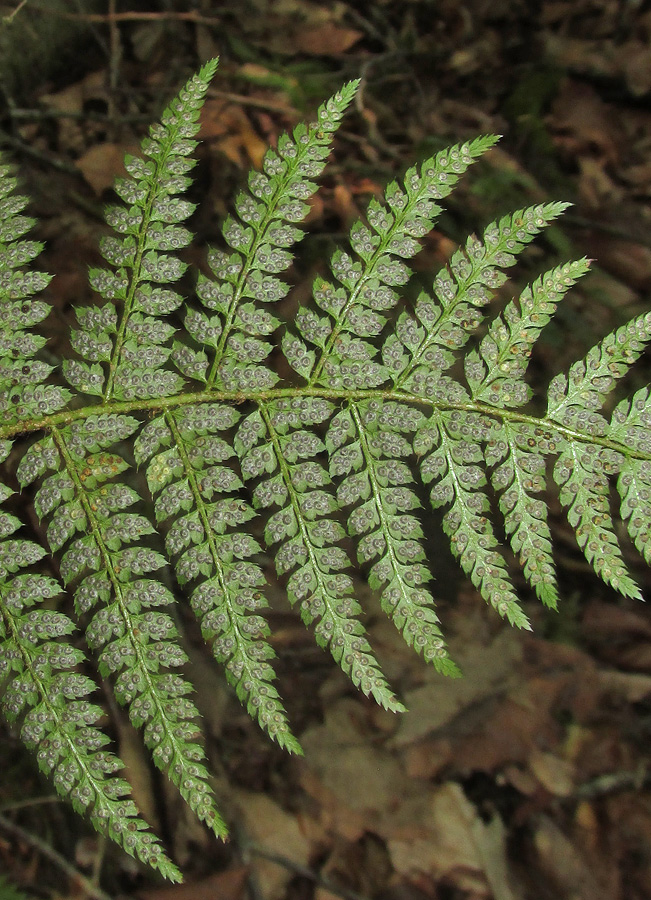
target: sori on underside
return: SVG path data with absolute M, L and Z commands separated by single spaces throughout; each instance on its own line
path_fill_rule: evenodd
M 648 386 L 615 403 L 610 395 L 651 337 L 651 312 L 616 329 L 549 384 L 545 406 L 525 381 L 531 349 L 568 289 L 589 269 L 587 259 L 561 264 L 542 274 L 484 324 L 491 300 L 521 250 L 567 207 L 558 201 L 507 213 L 457 250 L 426 290 L 406 291 L 413 259 L 462 173 L 495 143 L 493 135 L 458 144 L 411 168 L 370 203 L 343 246 L 323 261 L 308 303 L 283 320 L 289 286 L 279 277 L 287 268 L 338 128 L 359 83 L 349 83 L 319 108 L 315 121 L 281 137 L 235 199 L 235 213 L 224 221 L 222 243 L 185 297 L 174 287 L 188 267 L 178 254 L 193 238 L 185 223 L 195 208 L 187 199 L 199 114 L 217 63 L 212 60 L 190 79 L 142 143 L 142 158 L 129 156 L 114 189 L 122 202 L 105 211 L 113 234 L 100 240 L 106 266 L 89 271 L 96 301 L 78 308 L 70 340 L 75 355 L 54 366 L 44 358 L 47 275 L 30 268 L 42 245 L 23 236 L 32 228 L 10 164 L 0 169 L 0 450 L 7 470 L 0 492 L 0 652 L 2 708 L 59 792 L 102 833 L 173 880 L 181 875 L 135 807 L 101 724 L 91 667 L 108 682 L 162 772 L 169 776 L 194 812 L 220 837 L 226 834 L 205 761 L 178 629 L 181 605 L 193 611 L 205 639 L 248 712 L 282 747 L 301 753 L 275 684 L 265 589 L 271 566 L 306 625 L 358 688 L 390 711 L 404 709 L 380 670 L 362 623 L 356 584 L 364 576 L 405 641 L 442 674 L 458 675 L 442 636 L 423 539 L 420 483 L 429 486 L 431 506 L 443 509 L 443 529 L 460 566 L 487 602 L 514 625 L 528 627 L 498 536 L 503 531 L 533 592 L 551 609 L 559 602 L 545 494 L 554 483 L 585 558 L 604 581 L 625 596 L 641 596 L 626 566 L 611 504 L 614 485 L 621 521 L 638 551 L 651 564 L 651 404 Z M 24 501 L 31 501 L 40 527 L 31 534 Z

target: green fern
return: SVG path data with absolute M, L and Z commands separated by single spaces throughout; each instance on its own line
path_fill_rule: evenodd
M 589 269 L 587 260 L 562 265 L 540 276 L 489 323 L 476 347 L 463 352 L 520 250 L 566 208 L 559 202 L 518 210 L 469 240 L 414 303 L 401 299 L 412 259 L 461 174 L 497 140 L 484 137 L 443 151 L 391 184 L 350 232 L 350 249 L 333 253 L 330 277 L 316 279 L 311 302 L 284 324 L 270 311 L 289 291 L 278 276 L 287 268 L 335 133 L 358 84 L 350 83 L 319 109 L 316 122 L 282 137 L 238 197 L 222 232 L 228 250 L 209 253 L 210 278 L 199 274 L 195 296 L 187 302 L 171 287 L 187 268 L 174 253 L 193 238 L 183 223 L 194 209 L 185 199 L 201 104 L 216 67 L 213 60 L 191 79 L 142 144 L 143 159 L 126 158 L 127 176 L 115 185 L 124 204 L 106 210 L 115 235 L 100 243 L 107 267 L 89 272 L 99 302 L 79 310 L 71 341 L 77 355 L 55 370 L 39 358 L 46 340 L 33 330 L 49 313 L 36 297 L 49 277 L 27 268 L 42 246 L 22 238 L 32 225 L 8 165 L 0 169 L 0 441 L 9 484 L 35 485 L 34 510 L 46 529 L 47 549 L 11 511 L 0 516 L 0 667 L 3 709 L 63 796 L 122 847 L 173 880 L 181 877 L 131 802 L 116 758 L 98 724 L 102 711 L 88 699 L 96 683 L 81 672 L 92 659 L 141 733 L 155 764 L 171 779 L 194 812 L 220 837 L 225 834 L 203 758 L 190 685 L 179 672 L 185 661 L 170 609 L 186 596 L 205 637 L 246 709 L 280 746 L 301 753 L 275 685 L 260 553 L 270 549 L 291 603 L 355 685 L 390 711 L 404 709 L 384 678 L 365 634 L 351 572 L 350 546 L 386 612 L 409 645 L 444 675 L 459 674 L 444 645 L 423 546 L 416 478 L 431 486 L 431 506 L 444 508 L 443 527 L 460 565 L 487 601 L 514 625 L 528 629 L 496 532 L 490 497 L 497 497 L 502 526 L 534 592 L 550 608 L 559 602 L 546 504 L 548 460 L 555 459 L 553 478 L 584 555 L 605 582 L 627 596 L 641 596 L 624 563 L 611 508 L 611 480 L 621 497 L 620 514 L 636 547 L 651 564 L 651 403 L 648 387 L 618 404 L 609 419 L 602 406 L 651 336 L 651 312 L 617 330 L 549 385 L 547 411 L 537 415 L 525 377 L 532 347 L 565 293 Z M 268 358 L 275 349 L 294 373 L 284 381 Z M 57 555 L 61 582 L 48 574 L 47 551 Z M 167 316 L 183 307 L 185 328 L 177 333 Z M 88 655 L 79 648 L 78 629 L 84 629 Z M 13 490 L 2 484 L 0 500 L 8 502 Z M 452 367 L 463 360 L 463 379 Z

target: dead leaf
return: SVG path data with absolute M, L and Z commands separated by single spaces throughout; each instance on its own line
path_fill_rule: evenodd
M 284 857 L 300 865 L 306 866 L 309 861 L 310 845 L 300 829 L 298 818 L 283 809 L 269 797 L 263 794 L 243 791 L 238 791 L 234 798 L 241 814 L 241 826 L 247 840 L 274 854 Z M 250 864 L 254 871 L 261 893 L 265 900 L 275 900 L 284 897 L 286 888 L 294 873 L 288 868 L 252 852 Z
M 549 817 L 543 816 L 538 821 L 534 838 L 534 845 L 538 854 L 540 867 L 558 891 L 558 896 L 567 897 L 573 900 L 594 900 L 598 897 L 604 897 L 601 886 L 596 880 L 591 868 L 571 841 Z
M 605 169 L 605 159 L 595 159 L 587 155 L 583 155 L 578 157 L 579 177 L 578 181 L 579 195 L 582 203 L 585 207 L 594 210 L 602 207 L 611 207 L 621 202 L 625 195 L 624 190 L 613 180 Z
M 473 886 L 477 886 L 477 874 L 482 871 L 482 864 L 472 833 L 473 822 L 478 818 L 477 811 L 468 799 L 460 785 L 450 782 L 438 789 L 430 798 L 421 825 L 423 837 L 409 836 L 388 839 L 388 846 L 393 866 L 398 873 L 410 877 L 420 873 L 427 874 L 438 879 L 455 872 L 458 876 L 457 885 L 469 889 L 466 879 L 469 875 Z
M 534 749 L 529 756 L 529 766 L 538 780 L 549 793 L 558 797 L 568 797 L 574 792 L 576 772 L 573 765 L 567 761 L 551 753 Z
M 404 754 L 404 761 L 407 774 L 411 777 L 429 779 L 435 776 L 453 760 L 455 753 L 452 743 L 449 739 L 443 737 L 439 739 L 424 740 L 407 747 Z
M 641 611 L 634 611 L 625 609 L 609 603 L 595 601 L 586 606 L 581 627 L 590 637 L 597 636 L 610 640 L 615 636 L 625 635 L 630 636 L 635 635 L 648 640 L 651 636 L 651 620 Z
M 338 184 L 334 186 L 333 195 L 333 206 L 341 222 L 344 229 L 348 229 L 359 216 L 359 210 L 352 196 L 351 191 L 347 185 L 342 184 Z
M 649 696 L 651 692 L 651 676 L 639 673 L 631 673 L 614 670 L 600 670 L 598 674 L 599 685 L 605 694 L 616 698 L 623 699 L 628 703 L 637 703 Z
M 522 645 L 518 638 L 505 630 L 498 634 L 488 647 L 474 646 L 471 653 L 464 642 L 463 650 L 455 640 L 450 642 L 451 656 L 458 662 L 463 673 L 463 678 L 445 681 L 435 675 L 431 682 L 406 693 L 405 703 L 409 711 L 402 719 L 396 735 L 391 742 L 392 746 L 403 746 L 433 733 L 447 724 L 469 706 L 498 692 L 505 692 L 516 663 L 522 656 Z
M 651 52 L 648 41 L 634 40 L 626 42 L 621 48 L 621 62 L 627 85 L 632 94 L 637 97 L 643 96 L 651 91 Z
M 472 835 L 482 861 L 484 873 L 492 891 L 493 900 L 516 900 L 507 859 L 507 830 L 499 815 L 495 815 L 488 823 L 484 823 L 478 816 L 473 818 L 471 828 Z
M 617 162 L 619 155 L 619 147 L 617 139 L 622 133 L 616 109 L 603 101 L 595 89 L 586 83 L 572 79 L 567 79 L 553 103 L 550 123 L 557 135 L 557 143 L 576 156 L 590 156 L 611 164 Z
M 79 169 L 87 183 L 91 186 L 97 195 L 101 196 L 106 189 L 112 187 L 116 176 L 124 175 L 124 157 L 126 152 L 136 153 L 138 148 L 106 142 L 92 146 L 76 161 L 76 165 Z
M 136 895 L 141 900 L 218 900 L 242 900 L 247 895 L 246 886 L 248 871 L 247 867 L 238 866 L 197 881 L 150 890 L 139 891 Z
M 268 144 L 260 138 L 254 130 L 248 117 L 242 108 L 218 98 L 209 98 L 203 107 L 199 140 L 210 142 L 214 148 L 218 149 L 237 165 L 243 167 L 253 166 L 260 168 Z
M 300 29 L 295 32 L 292 39 L 293 46 L 300 52 L 312 55 L 325 55 L 330 56 L 344 53 L 356 44 L 364 36 L 361 31 L 340 26 L 330 23 L 325 24 L 315 27 Z

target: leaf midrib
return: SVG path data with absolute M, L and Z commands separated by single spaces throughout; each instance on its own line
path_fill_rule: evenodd
M 146 400 L 118 400 L 61 411 L 38 418 L 32 418 L 0 427 L 0 441 L 52 430 L 99 415 L 163 412 L 174 408 L 204 403 L 251 404 L 262 406 L 281 399 L 317 398 L 341 403 L 376 399 L 413 405 L 431 412 L 453 410 L 486 415 L 499 421 L 526 424 L 558 436 L 560 440 L 559 453 L 564 442 L 575 441 L 616 451 L 628 460 L 651 461 L 651 452 L 629 447 L 615 440 L 570 427 L 546 418 L 511 409 L 504 409 L 485 403 L 469 401 L 447 401 L 416 395 L 393 389 L 334 389 L 303 386 L 272 388 L 254 393 L 246 393 L 239 391 L 209 390 L 191 392 Z

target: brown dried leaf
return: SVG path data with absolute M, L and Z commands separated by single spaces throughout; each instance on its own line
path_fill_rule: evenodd
M 534 749 L 529 756 L 529 765 L 538 780 L 549 793 L 558 797 L 567 797 L 574 793 L 576 773 L 573 765 L 555 754 Z
M 503 630 L 487 648 L 454 641 L 450 642 L 451 655 L 458 662 L 463 673 L 462 678 L 446 682 L 443 687 L 440 677 L 428 675 L 432 681 L 405 694 L 405 703 L 409 711 L 401 720 L 396 736 L 392 740 L 392 746 L 403 746 L 434 732 L 446 725 L 467 708 L 492 695 L 504 692 L 512 676 L 515 665 L 522 655 L 522 646 L 519 636 L 515 636 L 509 631 Z M 472 652 L 467 649 L 472 646 Z
M 297 51 L 311 55 L 325 55 L 330 56 L 344 53 L 356 44 L 363 36 L 362 32 L 330 23 L 325 23 L 319 26 L 300 29 L 293 34 L 293 43 Z
M 294 863 L 305 866 L 309 863 L 310 845 L 301 830 L 298 818 L 283 809 L 269 797 L 263 794 L 242 791 L 238 791 L 235 797 L 241 816 L 241 827 L 247 841 L 269 852 L 290 860 Z M 285 895 L 286 888 L 293 875 L 292 870 L 257 854 L 251 852 L 251 865 L 262 896 L 267 900 L 278 900 Z
M 594 88 L 580 81 L 568 79 L 563 85 L 553 104 L 551 118 L 552 125 L 558 136 L 557 142 L 575 155 L 585 155 L 614 164 L 619 158 L 619 145 L 615 137 L 622 134 L 616 109 L 603 101 Z
M 551 818 L 543 816 L 539 819 L 534 837 L 534 845 L 537 851 L 539 866 L 558 892 L 558 896 L 570 897 L 574 900 L 593 900 L 597 897 L 605 897 L 601 885 L 597 882 L 592 868 L 576 846 L 563 832 Z
M 213 100 L 209 98 L 203 107 L 199 139 L 209 142 L 223 153 L 238 166 L 243 167 L 253 166 L 260 167 L 268 144 L 260 138 L 254 130 L 248 117 L 242 108 L 218 98 Z
M 651 54 L 648 41 L 634 40 L 628 42 L 621 47 L 621 62 L 627 85 L 632 94 L 637 97 L 643 96 L 651 91 Z
M 473 804 L 469 801 L 460 785 L 449 782 L 437 790 L 429 799 L 427 808 L 423 815 L 421 836 L 406 834 L 389 839 L 388 846 L 395 871 L 410 878 L 424 873 L 437 880 L 454 874 L 455 886 L 463 890 L 482 892 L 477 896 L 491 896 L 486 889 L 485 864 L 485 849 L 492 843 L 495 851 L 495 842 L 483 833 L 486 828 L 481 821 Z M 492 866 L 495 871 L 495 878 L 499 879 L 498 871 L 505 870 L 505 864 L 494 860 Z M 510 900 L 511 893 L 505 895 L 505 900 Z M 476 837 L 480 836 L 480 847 Z
M 238 866 L 191 883 L 170 886 L 138 892 L 136 896 L 142 900 L 216 900 L 243 900 L 247 896 L 246 885 L 249 870 L 243 866 Z
M 91 186 L 97 195 L 101 196 L 104 191 L 112 186 L 116 176 L 124 175 L 124 157 L 126 152 L 136 153 L 137 149 L 131 146 L 106 142 L 92 146 L 76 161 L 76 165 L 79 169 L 87 183 Z

